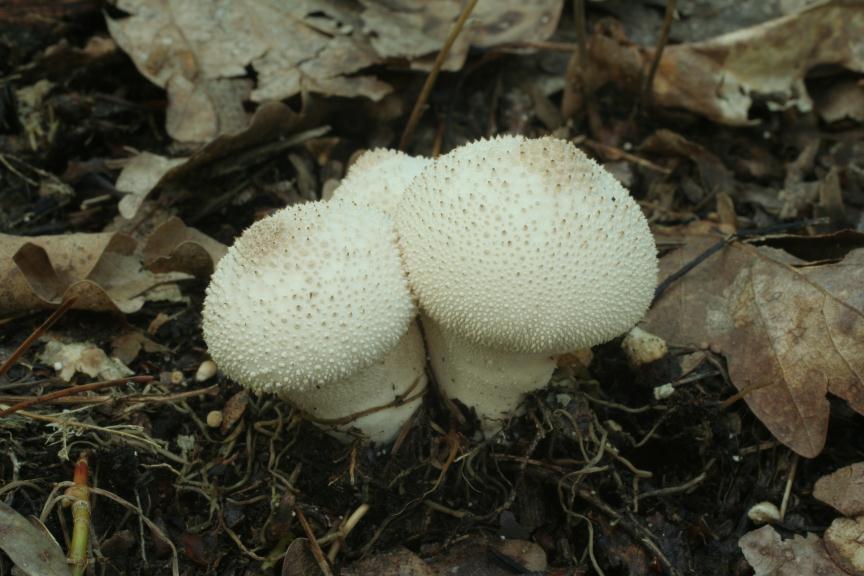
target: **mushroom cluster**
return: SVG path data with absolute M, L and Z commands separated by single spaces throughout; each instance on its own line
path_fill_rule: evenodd
M 277 391 L 322 424 L 334 424 L 339 434 L 352 427 L 378 442 L 391 439 L 415 410 L 426 383 L 424 373 L 426 354 L 414 317 L 418 306 L 432 370 L 441 393 L 474 409 L 487 436 L 499 430 L 525 394 L 548 384 L 558 355 L 605 342 L 631 329 L 647 310 L 657 280 L 656 248 L 642 212 L 626 190 L 608 173 L 571 144 L 559 139 L 504 136 L 467 144 L 433 161 L 382 149 L 367 153 L 355 164 L 330 201 L 289 207 L 247 229 L 217 267 L 205 301 L 204 332 L 212 357 L 226 374 L 253 390 Z

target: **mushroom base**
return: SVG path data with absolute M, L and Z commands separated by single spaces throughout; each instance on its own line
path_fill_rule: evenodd
M 416 323 L 412 322 L 408 330 L 395 347 L 376 363 L 356 373 L 347 379 L 310 390 L 283 392 L 281 396 L 306 413 L 311 421 L 341 441 L 350 442 L 357 438 L 355 430 L 375 443 L 384 443 L 393 440 L 405 422 L 411 418 L 421 403 L 427 384 L 425 369 L 425 350 L 421 334 Z
M 554 358 L 548 355 L 497 351 L 477 345 L 451 332 L 443 330 L 440 325 L 427 316 L 422 317 L 430 358 L 430 364 L 440 389 L 449 399 L 457 399 L 467 406 L 475 410 L 484 433 L 488 437 L 498 432 L 517 408 L 524 394 L 546 387 L 557 365 Z

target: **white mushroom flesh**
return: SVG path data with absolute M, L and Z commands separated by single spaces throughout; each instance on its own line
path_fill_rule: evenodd
M 360 371 L 377 364 L 403 339 L 416 313 L 402 267 L 392 222 L 382 211 L 346 201 L 292 205 L 256 223 L 243 234 L 220 261 L 208 286 L 203 315 L 203 331 L 210 353 L 224 373 L 241 384 L 256 391 L 295 395 L 304 391 L 323 390 L 335 384 L 343 388 L 359 384 L 348 381 Z M 356 397 L 367 397 L 372 406 L 391 403 L 397 374 L 382 388 L 363 376 L 359 380 L 370 389 L 354 389 L 345 402 L 341 417 L 357 412 Z M 405 389 L 415 380 L 415 372 L 423 369 L 422 353 L 411 356 L 419 367 L 407 371 Z M 327 417 L 337 417 L 336 399 L 329 399 Z M 402 369 L 401 363 L 384 363 Z
M 333 193 L 333 198 L 343 198 L 380 209 L 389 215 L 394 214 L 405 190 L 413 179 L 420 171 L 431 163 L 431 159 L 420 157 L 414 157 L 397 150 L 379 148 L 368 151 L 361 155 L 350 168 L 347 175 Z
M 444 366 L 434 360 L 439 351 L 430 345 L 433 369 L 445 393 L 475 407 L 483 422 L 500 419 L 504 404 L 492 401 L 483 389 L 499 381 L 517 392 L 507 395 L 510 410 L 514 409 L 522 392 L 544 386 L 548 382 L 547 357 L 602 343 L 629 329 L 643 316 L 653 296 L 657 272 L 656 249 L 644 215 L 625 189 L 608 173 L 571 144 L 554 138 L 526 139 L 515 135 L 467 144 L 442 157 L 421 172 L 408 187 L 397 210 L 396 220 L 409 280 L 422 309 L 437 323 L 443 346 L 453 360 Z M 486 354 L 506 368 L 491 367 L 484 377 L 476 360 Z M 530 354 L 535 356 L 536 372 L 528 370 Z M 459 339 L 467 352 L 453 354 Z M 465 366 L 455 366 L 457 358 L 465 359 Z M 466 401 L 470 395 L 483 404 Z M 514 362 L 504 360 L 510 352 Z

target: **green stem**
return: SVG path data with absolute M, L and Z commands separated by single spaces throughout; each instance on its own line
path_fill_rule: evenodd
M 88 464 L 86 455 L 82 454 L 77 461 L 73 477 L 74 485 L 67 490 L 66 495 L 72 499 L 71 507 L 73 520 L 72 536 L 67 560 L 70 565 L 72 576 L 83 576 L 87 567 L 90 519 L 90 503 L 88 481 Z

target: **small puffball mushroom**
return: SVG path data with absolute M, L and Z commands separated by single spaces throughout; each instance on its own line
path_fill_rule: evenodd
M 429 332 L 431 366 L 444 393 L 476 409 L 486 434 L 495 433 L 525 393 L 546 385 L 554 369 L 556 355 L 602 343 L 629 329 L 643 316 L 653 296 L 657 272 L 656 248 L 642 212 L 626 190 L 608 173 L 571 144 L 554 138 L 529 139 L 507 136 L 463 145 L 429 165 L 408 185 L 395 217 L 410 283 L 424 313 L 433 321 L 424 324 Z
M 379 208 L 389 215 L 393 215 L 404 191 L 416 175 L 424 168 L 431 163 L 431 159 L 420 157 L 414 157 L 397 150 L 378 148 L 363 153 L 350 168 L 346 176 L 333 192 L 333 198 L 350 199 L 357 203 Z
M 354 426 L 375 442 L 389 441 L 418 406 L 426 384 L 424 369 L 425 353 L 418 329 L 413 321 L 416 312 L 403 270 L 392 222 L 382 211 L 343 200 L 290 206 L 258 222 L 245 231 L 218 264 L 207 290 L 203 314 L 203 331 L 211 356 L 226 375 L 256 392 L 274 392 L 287 399 L 342 439 L 348 438 L 344 431 Z

